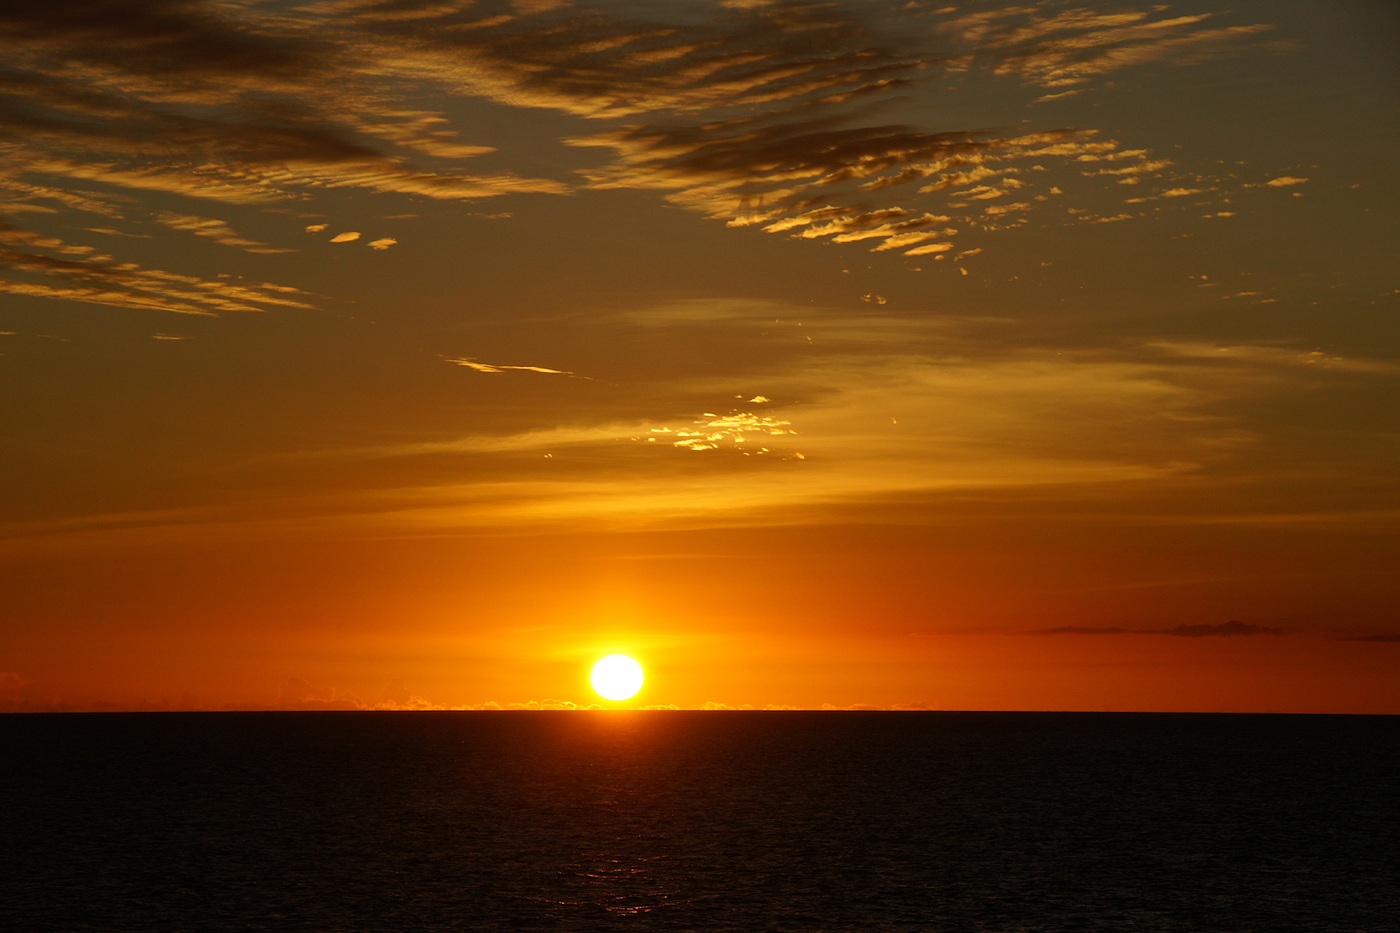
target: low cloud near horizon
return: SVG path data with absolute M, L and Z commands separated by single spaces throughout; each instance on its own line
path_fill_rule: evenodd
M 1036 635 L 1161 635 L 1192 638 L 1266 635 L 1278 635 L 1284 632 L 1278 628 L 1255 625 L 1234 620 L 1217 624 L 1180 624 L 1169 628 L 1153 629 L 1137 629 L 1122 627 L 1103 627 L 1065 626 L 1036 630 L 1029 633 Z

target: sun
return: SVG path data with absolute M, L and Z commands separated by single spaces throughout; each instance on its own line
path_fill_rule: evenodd
M 639 663 L 631 657 L 620 654 L 613 654 L 601 659 L 593 666 L 591 674 L 591 683 L 598 694 L 608 700 L 617 701 L 627 700 L 636 695 L 641 688 L 644 678 L 643 671 Z

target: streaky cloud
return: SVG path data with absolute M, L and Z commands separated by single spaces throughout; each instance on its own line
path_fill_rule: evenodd
M 452 364 L 460 366 L 485 374 L 500 374 L 510 371 L 530 372 L 551 375 L 560 375 L 587 380 L 592 378 L 568 371 L 531 365 L 489 364 L 467 359 L 451 358 L 445 361 Z
M 558 180 L 520 178 L 507 172 L 472 174 L 461 171 L 461 163 L 491 149 L 458 140 L 437 113 L 406 107 L 383 83 L 384 75 L 349 68 L 346 41 L 333 20 L 319 19 L 305 8 L 182 0 L 73 0 L 60 4 L 1 4 L 0 17 L 0 206 L 11 204 L 10 214 L 63 208 L 125 219 L 134 193 L 161 193 L 218 204 L 264 206 L 302 198 L 316 189 L 349 188 L 443 199 L 475 199 L 522 191 L 566 192 Z M 7 256 L 9 267 L 20 265 L 49 281 L 5 282 L 10 293 L 193 313 L 248 309 L 236 302 L 191 300 L 191 295 L 154 298 L 128 280 L 126 288 L 93 287 L 94 263 L 45 263 L 41 258 Z M 170 209 L 157 215 L 157 222 L 251 252 L 271 254 L 277 249 L 236 234 L 226 218 Z
M 303 294 L 296 288 L 271 284 L 242 285 L 226 280 L 184 275 L 117 261 L 89 246 L 71 244 L 59 238 L 44 236 L 0 221 L 0 272 L 21 278 L 0 278 L 0 292 L 39 298 L 61 299 L 133 309 L 158 310 L 184 314 L 209 315 L 225 312 L 259 312 L 274 308 L 307 309 L 313 305 L 293 295 Z
M 466 168 L 493 147 L 460 138 L 441 111 L 404 101 L 402 87 L 415 84 L 460 100 L 482 100 L 568 115 L 584 123 L 563 142 L 603 150 L 606 159 L 580 176 L 587 188 L 641 188 L 730 224 L 926 259 L 963 261 L 984 249 L 965 238 L 1018 225 L 1054 203 L 1034 175 L 1048 163 L 1104 162 L 1103 182 L 1160 181 L 1166 198 L 1193 187 L 1171 175 L 1171 162 L 1079 126 L 1012 134 L 982 128 L 913 126 L 874 118 L 908 91 L 928 92 L 962 72 L 1020 76 L 1033 94 L 1054 94 L 1131 66 L 1230 54 L 1267 28 L 1199 15 L 1109 7 L 1091 12 L 1061 3 L 978 11 L 900 6 L 894 29 L 882 4 L 795 1 L 635 5 L 540 2 L 513 5 L 393 0 L 329 0 L 292 5 L 192 0 L 72 0 L 63 4 L 4 4 L 0 9 L 0 195 L 29 213 L 63 208 L 125 218 L 131 193 L 153 193 L 263 209 L 333 188 L 448 201 L 573 192 L 578 181 Z M 182 228 L 235 248 L 271 253 L 207 211 L 170 210 Z M 68 277 L 72 268 L 54 264 L 31 294 L 63 297 L 80 288 L 96 303 L 130 304 Z M 1066 216 L 1065 222 L 1119 222 L 1137 214 L 1098 210 Z M 1271 187 L 1306 181 L 1279 175 Z
M 1386 633 L 1362 634 L 1337 636 L 1336 640 L 1347 642 L 1354 642 L 1380 644 L 1400 644 L 1400 633 Z
M 241 249 L 250 253 L 271 255 L 294 252 L 292 249 L 278 248 L 241 236 L 227 223 L 220 220 L 165 211 L 157 214 L 155 218 L 158 222 L 172 229 L 189 232 L 199 236 L 209 238 L 220 244 Z
M 1141 629 L 1121 627 L 1065 626 L 1034 630 L 1028 634 L 1036 635 L 1107 636 L 1130 635 L 1145 635 L 1193 638 L 1238 637 L 1281 634 L 1281 629 L 1263 626 L 1232 620 L 1223 623 L 1181 624 L 1169 628 Z
M 1166 629 L 1161 630 L 1156 634 L 1190 638 L 1271 635 L 1279 634 L 1279 629 L 1245 623 L 1235 620 L 1217 624 L 1182 624 Z

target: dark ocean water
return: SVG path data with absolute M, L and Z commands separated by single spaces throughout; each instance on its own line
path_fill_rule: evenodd
M 557 929 L 1059 931 L 1400 931 L 1400 717 L 953 713 L 334 713 L 0 715 L 0 928 L 9 931 L 245 930 L 390 931 Z

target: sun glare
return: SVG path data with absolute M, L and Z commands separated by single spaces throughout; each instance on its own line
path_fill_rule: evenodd
M 603 658 L 594 665 L 591 674 L 591 682 L 596 692 L 606 699 L 614 701 L 626 700 L 636 695 L 641 688 L 644 679 L 643 670 L 637 661 L 625 655 L 615 654 Z

